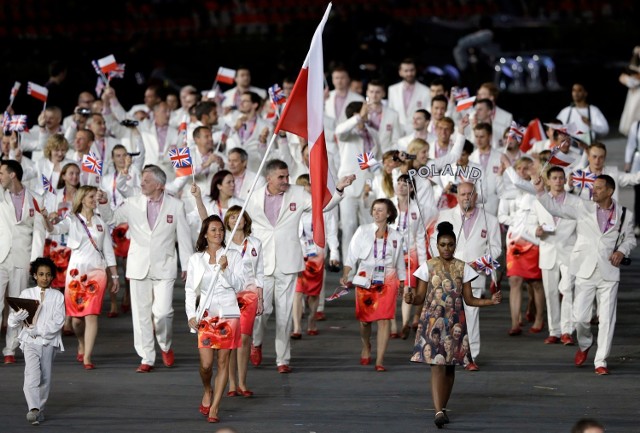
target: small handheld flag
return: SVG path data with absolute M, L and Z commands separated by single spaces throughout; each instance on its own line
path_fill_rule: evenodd
M 55 190 L 49 179 L 46 176 L 42 175 L 42 181 L 43 187 L 45 192 L 54 193 L 55 195 Z
M 21 84 L 19 81 L 15 81 L 10 93 L 10 99 L 9 97 L 10 102 L 9 106 L 12 106 L 13 103 L 21 86 Z
M 272 85 L 274 86 L 269 87 L 268 91 L 271 101 L 276 105 L 280 105 L 286 102 L 286 98 L 283 89 L 277 84 Z
M 114 56 L 113 55 L 109 55 L 105 57 L 98 60 L 98 65 L 102 73 L 106 74 L 117 69 L 118 68 L 118 64 L 117 64 Z
M 2 131 L 5 133 L 9 131 L 11 116 L 8 112 L 5 111 L 5 112 L 2 119 Z
M 508 136 L 509 138 L 513 138 L 515 140 L 519 143 L 521 143 L 524 136 L 525 131 L 525 127 L 521 127 L 514 121 L 512 121 L 509 131 Z
M 9 131 L 21 132 L 25 130 L 27 123 L 27 116 L 25 115 L 12 115 L 9 124 Z
M 82 171 L 96 174 L 102 177 L 102 169 L 103 163 L 94 153 L 90 152 L 90 153 L 83 156 L 82 163 Z
M 595 181 L 597 177 L 596 174 L 579 169 L 572 173 L 572 185 L 576 188 L 582 189 L 586 188 L 592 190 Z
M 32 82 L 28 82 L 27 89 L 27 94 L 45 103 L 45 105 L 47 100 L 48 94 L 48 90 L 46 87 L 36 84 Z
M 457 112 L 461 112 L 471 108 L 473 105 L 476 99 L 475 95 L 474 97 L 471 97 L 459 100 L 456 105 L 456 110 Z
M 570 154 L 566 154 L 560 151 L 560 146 L 557 146 L 551 149 L 551 154 L 550 158 L 547 163 L 549 164 L 556 165 L 562 167 L 567 167 L 572 164 L 575 160 L 574 156 Z
M 459 101 L 470 97 L 469 89 L 467 87 L 459 88 L 457 88 L 457 87 L 453 89 L 452 95 L 455 101 L 457 102 Z
M 478 258 L 473 262 L 469 263 L 469 264 L 475 271 L 479 273 L 483 272 L 487 275 L 490 275 L 492 272 L 497 270 L 500 266 L 499 262 L 492 258 L 490 254 L 485 255 Z
M 108 72 L 108 79 L 110 80 L 113 78 L 124 78 L 125 68 L 126 65 L 124 63 L 122 64 L 117 64 L 116 68 Z
M 350 290 L 349 291 L 350 287 L 346 286 L 340 286 L 335 289 L 335 290 L 333 294 L 326 298 L 325 297 L 326 301 L 332 301 L 348 294 Z
M 185 114 L 178 128 L 178 135 L 180 139 L 181 144 L 186 145 L 188 138 L 187 134 L 189 115 Z
M 371 168 L 372 168 L 380 164 L 374 157 L 374 156 L 373 152 L 367 152 L 369 153 L 359 154 L 357 156 L 358 162 L 361 170 L 365 170 Z
M 233 85 L 235 80 L 236 70 L 223 67 L 219 67 L 216 77 L 216 81 L 219 82 L 231 85 Z
M 181 148 L 171 149 L 169 152 L 169 157 L 171 161 L 172 165 L 175 169 L 176 177 L 180 177 L 184 176 L 193 175 L 193 166 L 191 157 L 190 152 L 188 147 L 183 147 Z

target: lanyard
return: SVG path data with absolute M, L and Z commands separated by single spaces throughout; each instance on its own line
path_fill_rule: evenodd
M 116 179 L 118 175 L 118 174 L 117 170 L 116 170 L 113 177 L 112 186 L 112 199 L 114 207 L 117 205 L 116 194 Z
M 304 227 L 304 223 L 302 226 L 302 234 L 304 239 L 306 240 L 307 238 Z M 313 238 L 313 225 L 311 222 L 310 228 L 310 232 Z
M 613 204 L 606 222 L 605 225 L 603 232 L 604 233 L 608 231 L 615 223 L 613 222 L 612 221 L 614 217 L 615 213 L 615 204 Z
M 245 257 L 243 256 L 245 255 L 248 243 L 248 238 L 245 238 L 244 242 L 243 243 L 243 248 L 241 253 L 241 257 Z
M 77 217 L 84 229 L 92 245 L 95 249 L 100 255 L 102 259 L 106 261 L 106 260 L 101 250 L 99 249 L 95 240 L 92 236 L 86 224 L 80 215 L 78 213 Z
M 247 133 L 246 127 L 246 123 L 244 123 L 242 127 L 243 131 L 243 134 L 241 134 L 241 142 L 244 144 L 247 139 L 252 136 L 257 125 L 257 118 L 256 118 L 252 127 L 250 131 Z
M 388 226 L 387 228 L 386 226 L 383 240 L 382 255 L 382 259 L 384 260 L 386 253 L 387 242 L 388 234 Z M 378 260 L 377 259 L 378 257 L 377 246 L 377 240 L 374 236 L 374 259 Z
M 221 219 L 223 219 L 222 208 L 219 198 L 218 200 L 217 198 L 216 203 L 216 204 L 218 208 L 218 214 Z

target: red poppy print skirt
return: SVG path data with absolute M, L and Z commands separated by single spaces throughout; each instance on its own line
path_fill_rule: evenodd
M 102 303 L 107 282 L 105 269 L 84 269 L 84 266 L 74 266 L 77 264 L 71 264 L 67 273 L 65 296 L 66 315 L 74 317 L 83 317 L 89 315 L 99 315 L 102 308 Z
M 300 276 L 298 277 L 295 291 L 310 296 L 319 296 L 323 286 L 324 280 L 324 265 L 325 257 L 324 252 L 315 256 L 307 258 L 305 261 L 305 268 Z
M 381 320 L 389 320 L 395 317 L 396 302 L 399 283 L 394 271 L 392 277 L 389 272 L 387 272 L 384 285 L 372 286 L 368 289 L 356 287 L 356 318 L 361 322 L 371 322 Z
M 208 310 L 200 322 L 198 329 L 198 348 L 219 349 L 238 349 L 241 345 L 240 319 L 236 318 L 228 319 L 221 319 L 217 316 L 212 317 L 208 315 Z
M 241 334 L 250 336 L 252 335 L 259 299 L 255 291 L 251 290 L 251 285 L 246 290 L 242 291 L 237 294 L 237 299 L 240 310 L 240 328 Z M 254 289 L 255 285 L 253 285 Z

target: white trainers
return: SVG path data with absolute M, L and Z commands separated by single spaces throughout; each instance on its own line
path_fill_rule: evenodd
M 29 422 L 33 425 L 39 425 L 39 410 L 37 409 L 32 409 L 26 414 L 26 418 L 28 422 Z

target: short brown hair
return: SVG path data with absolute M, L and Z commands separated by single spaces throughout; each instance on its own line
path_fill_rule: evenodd
M 370 211 L 372 214 L 373 208 L 376 204 L 384 204 L 387 208 L 389 215 L 387 219 L 387 223 L 390 224 L 394 223 L 397 218 L 398 214 L 397 210 L 395 206 L 391 200 L 386 198 L 381 198 L 373 201 Z
M 234 205 L 229 208 L 226 213 L 224 219 L 224 225 L 227 230 L 232 231 L 233 227 L 230 226 L 229 222 L 231 217 L 234 216 L 239 215 L 242 210 L 242 206 Z M 243 230 L 245 237 L 250 235 L 252 232 L 252 219 L 246 211 L 243 214 L 243 216 L 245 223 Z

